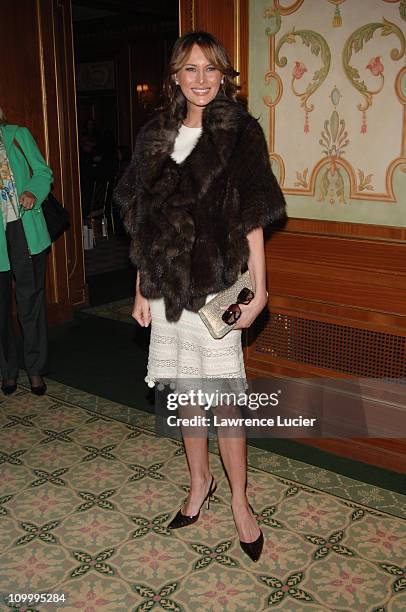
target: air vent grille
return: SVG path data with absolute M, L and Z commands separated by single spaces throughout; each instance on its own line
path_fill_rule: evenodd
M 278 358 L 358 376 L 374 378 L 406 378 L 406 338 L 398 335 L 343 325 L 291 316 L 279 313 L 272 313 L 267 324 L 256 339 L 255 352 L 266 353 Z

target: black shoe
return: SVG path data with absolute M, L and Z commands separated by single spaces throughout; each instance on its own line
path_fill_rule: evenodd
M 258 561 L 261 555 L 263 549 L 264 541 L 264 537 L 262 532 L 260 529 L 260 534 L 256 540 L 251 542 L 247 542 L 239 541 L 242 551 L 254 562 Z M 249 507 L 253 515 L 256 515 L 251 505 L 249 503 Z
M 32 393 L 38 396 L 42 396 L 46 393 L 47 389 L 47 387 L 42 377 L 43 376 L 36 376 L 38 375 L 30 377 L 29 376 L 30 380 L 31 392 Z M 43 382 L 39 385 L 33 385 L 33 378 L 38 379 Z
M 1 387 L 2 392 L 6 395 L 10 395 L 14 393 L 16 391 L 17 387 L 16 381 L 10 384 L 3 383 Z
M 262 532 L 260 529 L 260 535 L 255 541 L 251 542 L 244 542 L 240 541 L 240 546 L 243 551 L 253 562 L 257 562 L 261 555 L 263 549 L 264 541 L 264 537 Z
M 214 478 L 212 475 L 210 486 L 208 492 L 203 501 L 197 514 L 190 516 L 185 515 L 179 510 L 176 515 L 168 525 L 167 527 L 170 529 L 176 529 L 188 526 L 194 523 L 198 520 L 202 506 L 207 500 L 207 509 L 209 509 L 210 501 L 212 496 L 215 491 L 217 486 L 214 482 Z
M 38 396 L 42 396 L 46 393 L 47 389 L 47 385 L 45 383 L 39 386 L 31 386 L 31 393 L 32 393 Z

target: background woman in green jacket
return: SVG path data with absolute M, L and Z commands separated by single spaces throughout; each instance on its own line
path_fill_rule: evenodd
M 18 374 L 18 360 L 12 318 L 12 277 L 14 277 L 18 315 L 23 334 L 24 358 L 25 366 L 30 379 L 32 393 L 44 395 L 46 388 L 43 377 L 47 359 L 47 340 L 45 290 L 46 256 L 47 250 L 51 243 L 41 206 L 43 201 L 49 193 L 52 181 L 52 172 L 45 162 L 32 136 L 27 128 L 8 124 L 0 107 L 0 370 L 2 378 L 2 390 L 7 396 L 15 391 Z

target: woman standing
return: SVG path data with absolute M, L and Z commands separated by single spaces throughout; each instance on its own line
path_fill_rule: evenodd
M 158 378 L 226 378 L 245 379 L 240 329 L 249 327 L 267 304 L 265 259 L 262 227 L 285 216 L 284 198 L 270 167 L 266 143 L 261 127 L 235 100 L 236 88 L 233 78 L 237 75 L 221 43 L 207 32 L 192 32 L 178 39 L 174 47 L 165 84 L 166 104 L 164 110 L 148 123 L 139 134 L 132 160 L 115 193 L 123 211 L 125 224 L 132 238 L 131 256 L 138 269 L 133 317 L 144 327 L 152 322 L 147 381 L 151 387 Z M 254 561 L 260 557 L 264 538 L 246 498 L 246 442 L 245 437 L 219 436 L 219 448 L 232 491 L 232 511 L 242 550 Z M 232 285 L 248 265 L 255 295 L 249 305 L 241 306 L 242 313 L 236 328 L 220 340 L 213 340 L 197 313 L 208 297 Z M 216 485 L 209 469 L 207 437 L 183 437 L 191 479 L 190 493 L 184 505 L 169 524 L 169 528 L 181 528 L 197 521 L 202 503 L 211 497 Z
M 45 162 L 32 136 L 27 128 L 8 124 L 0 108 L 0 370 L 2 378 L 2 392 L 8 396 L 15 391 L 18 374 L 18 360 L 12 320 L 12 278 L 14 276 L 18 317 L 22 328 L 25 366 L 31 383 L 31 391 L 37 395 L 43 395 L 46 391 L 43 375 L 47 358 L 47 339 L 45 293 L 46 251 L 51 242 L 41 207 L 43 201 L 49 193 L 52 181 L 52 172 Z

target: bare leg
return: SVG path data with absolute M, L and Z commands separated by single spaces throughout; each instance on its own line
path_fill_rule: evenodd
M 194 516 L 198 512 L 211 484 L 211 476 L 209 466 L 207 431 L 207 427 L 203 425 L 198 427 L 181 426 L 183 439 L 191 480 L 190 491 L 186 501 L 182 509 L 182 513 L 188 516 Z M 199 407 L 193 406 L 188 406 L 179 408 L 179 416 L 183 418 L 189 418 L 195 416 L 202 416 L 203 412 Z
M 209 467 L 208 452 L 207 437 L 189 437 L 185 436 L 184 441 L 185 449 L 190 473 L 191 483 L 190 491 L 187 499 L 182 509 L 182 513 L 189 516 L 194 516 L 199 510 L 203 500 L 209 489 L 211 481 L 211 477 Z
M 235 523 L 240 540 L 244 542 L 251 542 L 256 540 L 260 534 L 259 528 L 255 518 L 250 510 L 246 494 L 247 472 L 247 460 L 246 439 L 241 431 L 239 437 L 232 437 L 225 435 L 219 435 L 218 440 L 219 448 L 223 463 L 230 483 L 232 495 L 232 509 Z
M 33 387 L 38 387 L 43 385 L 44 384 L 44 380 L 42 376 L 38 375 L 29 375 L 30 381 Z

